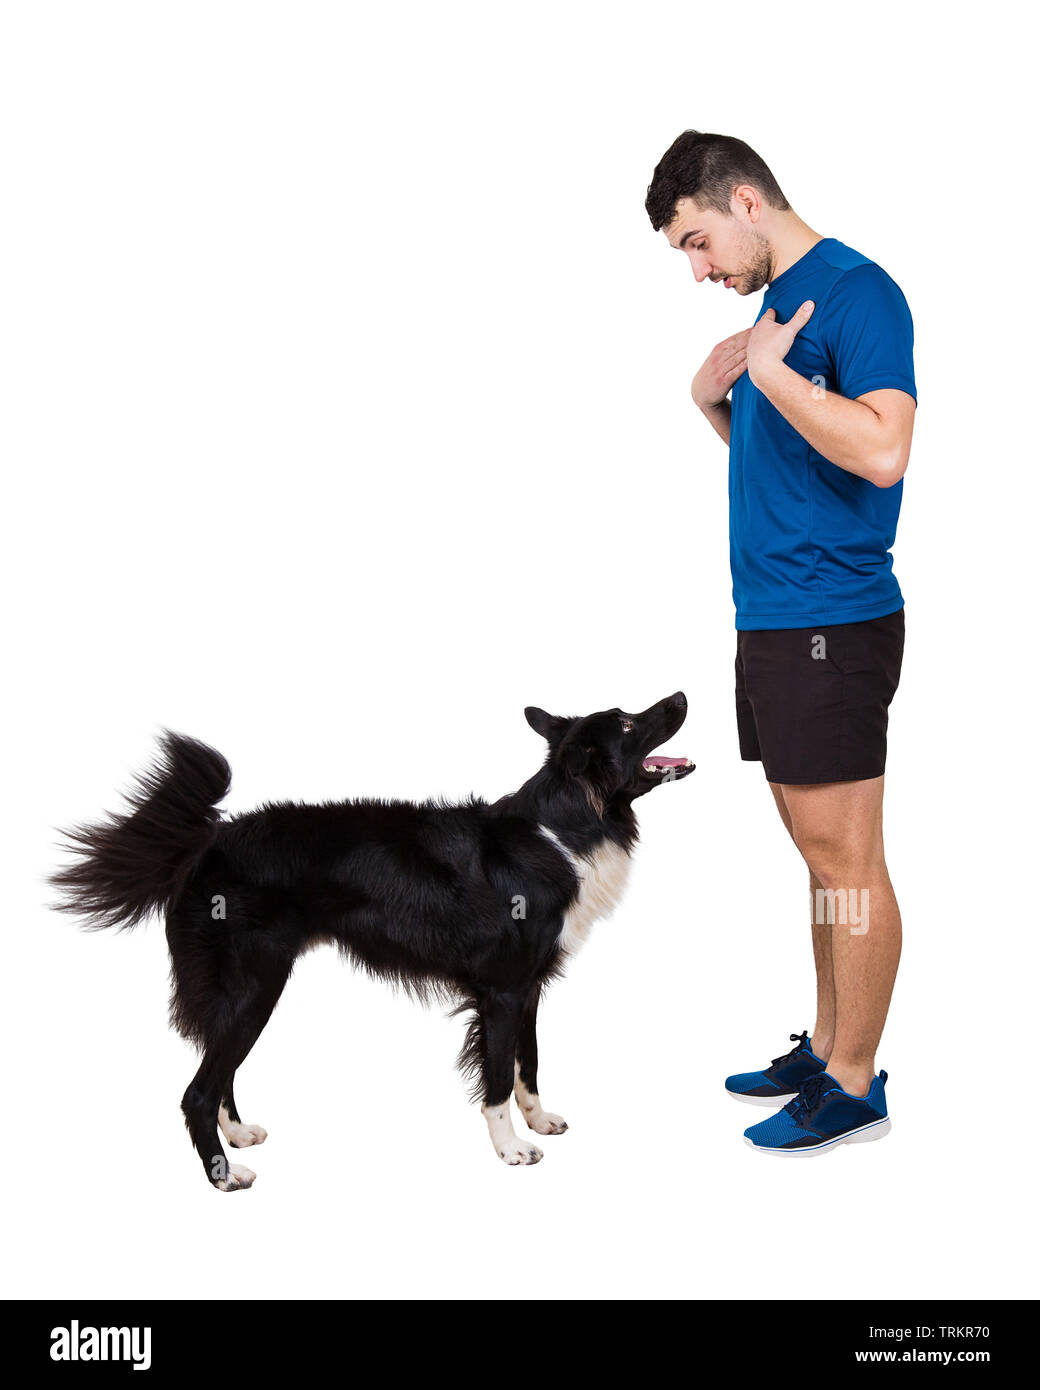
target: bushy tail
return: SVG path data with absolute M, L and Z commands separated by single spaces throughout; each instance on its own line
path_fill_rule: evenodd
M 160 740 L 160 753 L 152 767 L 141 775 L 125 797 L 130 809 L 125 815 L 107 814 L 102 822 L 65 831 L 66 849 L 77 856 L 76 861 L 53 874 L 48 880 L 61 894 L 56 909 L 83 916 L 91 928 L 132 928 L 153 911 L 166 911 L 179 895 L 189 873 L 213 840 L 219 814 L 214 808 L 228 793 L 231 776 L 229 765 L 221 754 L 192 738 L 164 730 Z

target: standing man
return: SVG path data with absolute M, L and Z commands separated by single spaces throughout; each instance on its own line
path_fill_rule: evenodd
M 793 211 L 765 162 L 740 139 L 688 130 L 675 141 L 655 170 L 645 205 L 652 224 L 689 261 L 698 284 L 707 279 L 747 297 L 767 287 L 757 322 L 714 348 L 692 382 L 693 401 L 729 448 L 730 546 L 737 633 L 736 706 L 741 758 L 761 762 L 781 819 L 809 868 L 818 1007 L 813 1034 L 791 1035 L 796 1047 L 763 1070 L 728 1077 L 725 1088 L 738 1100 L 782 1109 L 744 1133 L 755 1150 L 803 1154 L 881 1137 L 889 1130 L 884 1071 L 875 1075 L 875 1056 L 887 1014 L 901 948 L 901 921 L 884 857 L 882 819 L 888 707 L 899 681 L 904 631 L 903 598 L 893 573 L 891 556 L 916 408 L 911 316 L 900 289 L 880 267 L 836 239 L 820 236 Z

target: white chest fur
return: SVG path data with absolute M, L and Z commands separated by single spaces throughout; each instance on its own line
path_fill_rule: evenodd
M 559 945 L 570 954 L 576 953 L 586 939 L 593 922 L 612 913 L 619 903 L 625 888 L 632 859 L 627 852 L 608 840 L 587 858 L 576 854 L 563 844 L 553 831 L 540 825 L 539 830 L 556 845 L 571 865 L 580 881 L 579 895 L 566 913 Z

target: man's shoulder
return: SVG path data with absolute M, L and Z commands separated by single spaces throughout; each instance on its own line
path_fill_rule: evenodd
M 780 313 L 789 312 L 808 295 L 814 299 L 816 305 L 815 320 L 819 325 L 831 305 L 838 311 L 850 300 L 869 299 L 882 285 L 895 285 L 879 265 L 866 256 L 834 238 L 824 238 L 816 244 L 805 265 L 805 271 L 788 285 L 779 284 L 766 298 L 766 305 L 772 304 Z
M 843 273 L 865 266 L 876 266 L 875 262 L 865 255 L 834 238 L 826 238 L 817 245 L 817 252 L 821 261 L 832 270 Z
M 826 296 L 818 306 L 824 312 L 840 312 L 859 303 L 876 302 L 905 305 L 905 299 L 898 285 L 878 263 L 843 243 L 830 239 L 819 247 L 821 260 L 828 268 Z

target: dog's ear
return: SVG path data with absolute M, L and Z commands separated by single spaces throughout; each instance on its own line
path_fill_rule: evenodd
M 569 720 L 555 716 L 536 706 L 525 707 L 525 718 L 532 729 L 550 742 L 559 736 L 569 725 Z
M 573 776 L 579 777 L 587 770 L 593 749 L 589 746 L 585 746 L 580 739 L 573 739 L 561 748 L 559 761 L 567 772 Z

